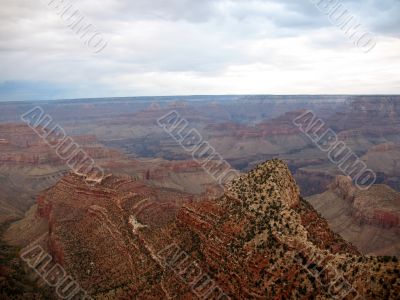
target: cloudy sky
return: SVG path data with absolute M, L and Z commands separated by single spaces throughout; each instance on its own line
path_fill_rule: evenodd
M 361 25 L 362 30 L 370 32 L 377 46 L 367 53 L 355 45 L 350 38 L 313 4 L 319 0 L 98 0 L 70 1 L 72 8 L 61 17 L 55 1 L 49 5 L 50 0 L 0 0 L 0 101 L 15 100 L 161 95 L 223 94 L 400 94 L 400 0 L 345 0 L 339 1 Z M 107 46 L 96 54 L 68 25 L 67 14 L 78 10 L 80 16 L 84 16 L 84 21 L 96 27 Z

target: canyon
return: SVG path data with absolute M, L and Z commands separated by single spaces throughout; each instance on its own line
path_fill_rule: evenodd
M 29 299 L 47 299 L 55 294 L 41 281 L 29 282 L 32 275 L 16 256 L 22 251 L 40 245 L 96 299 L 189 299 L 206 296 L 210 299 L 328 299 L 333 295 L 327 284 L 336 280 L 335 273 L 343 277 L 348 288 L 345 299 L 352 299 L 358 295 L 366 299 L 396 299 L 399 292 L 398 257 L 400 253 L 400 175 L 397 167 L 400 156 L 400 96 L 191 96 L 187 97 L 170 97 L 90 99 L 59 101 L 0 103 L 0 221 L 4 232 L 0 242 L 5 245 L 0 255 L 7 258 L 0 267 L 0 286 Z M 292 122 L 306 110 L 311 110 L 377 174 L 377 181 L 368 191 L 361 191 Z M 75 174 L 46 142 L 20 120 L 20 115 L 39 104 L 105 172 L 103 180 L 94 186 L 86 185 L 84 178 Z M 195 129 L 232 168 L 240 171 L 240 177 L 220 185 L 208 174 L 201 161 L 194 161 L 191 154 L 157 124 L 157 120 L 174 110 Z M 206 163 L 218 169 L 218 161 L 212 159 Z M 195 281 L 196 273 L 203 278 L 201 282 Z
M 345 299 L 353 299 L 358 296 L 367 299 L 396 299 L 399 291 L 399 266 L 396 258 L 362 256 L 356 248 L 331 231 L 326 221 L 318 216 L 317 212 L 300 197 L 299 190 L 286 164 L 277 159 L 259 165 L 254 169 L 227 184 L 223 196 L 216 198 L 191 199 L 188 194 L 168 189 L 149 187 L 145 181 L 111 176 L 95 187 L 86 186 L 82 178 L 73 174 L 67 175 L 54 186 L 41 194 L 38 199 L 36 208 L 30 216 L 12 225 L 5 236 L 8 242 L 28 249 L 37 245 L 46 249 L 81 285 L 95 299 L 150 299 L 207 297 L 207 299 L 247 299 L 316 298 L 327 299 L 340 295 Z M 340 277 L 346 282 L 346 288 L 336 290 L 326 287 Z M 30 235 L 19 231 L 31 223 L 33 218 L 37 224 L 30 228 Z M 178 249 L 183 256 L 177 255 L 174 249 Z M 187 261 L 196 261 L 193 266 Z M 335 272 L 328 271 L 328 265 Z

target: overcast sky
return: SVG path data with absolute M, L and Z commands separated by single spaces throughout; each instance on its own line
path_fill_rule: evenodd
M 363 52 L 309 0 L 100 0 L 70 1 L 88 21 L 97 28 L 107 42 L 107 46 L 100 53 L 94 54 L 47 2 L 51 0 L 0 0 L 0 101 L 17 100 L 158 95 L 229 94 L 400 94 L 400 0 L 368 0 L 340 1 L 360 22 L 363 28 L 373 34 L 378 45 L 368 53 Z

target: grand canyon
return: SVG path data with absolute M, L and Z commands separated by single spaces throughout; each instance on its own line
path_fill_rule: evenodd
M 338 96 L 207 96 L 128 98 L 0 103 L 0 195 L 1 249 L 0 284 L 2 299 L 85 299 L 398 299 L 400 291 L 399 259 L 400 251 L 400 176 L 397 166 L 400 156 L 400 96 Z M 359 188 L 351 177 L 341 171 L 293 121 L 310 110 L 347 145 L 376 175 L 376 181 L 367 189 Z M 89 185 L 84 175 L 70 168 L 45 139 L 28 125 L 20 116 L 39 105 L 105 172 L 99 181 Z M 157 122 L 171 112 L 176 113 L 210 145 L 238 175 L 221 183 L 207 170 L 221 168 L 220 162 L 212 157 L 197 159 Z M 59 273 L 53 271 L 57 265 L 74 280 L 67 290 L 56 284 Z M 50 134 L 45 125 L 40 124 L 41 132 Z
M 1 0 L 0 11 L 0 300 L 400 300 L 400 0 L 102 0 Z

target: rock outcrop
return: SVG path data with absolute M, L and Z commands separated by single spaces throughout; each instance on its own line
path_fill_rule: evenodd
M 381 226 L 385 228 L 398 227 L 400 224 L 400 193 L 395 191 L 386 185 L 374 185 L 366 191 L 357 189 L 353 184 L 351 178 L 343 176 L 338 176 L 330 187 L 337 195 L 350 203 L 353 209 L 352 215 L 364 223 Z
M 354 244 L 364 254 L 396 255 L 400 255 L 400 194 L 388 186 L 382 184 L 374 185 L 367 190 L 362 191 L 356 188 L 349 177 L 343 176 L 339 176 L 329 185 L 329 189 L 325 192 L 308 198 L 308 200 L 314 207 L 328 222 L 333 231 L 340 234 L 348 241 Z
M 0 140 L 4 141 L 0 143 L 0 164 L 23 165 L 31 165 L 35 166 L 46 165 L 62 165 L 66 163 L 57 155 L 56 151 L 49 146 L 47 142 L 38 135 L 35 131 L 25 124 L 0 124 Z M 95 136 L 91 135 L 83 136 L 75 136 L 71 137 L 73 141 L 79 145 L 92 159 L 107 159 L 109 160 L 121 157 L 121 154 L 117 151 L 106 148 L 98 142 Z
M 13 221 L 22 217 L 27 210 L 31 207 L 37 194 L 43 190 L 49 188 L 62 178 L 68 169 L 67 162 L 58 156 L 55 150 L 48 145 L 35 131 L 25 124 L 0 124 L 0 223 L 8 221 Z M 123 157 L 118 151 L 106 148 L 92 135 L 86 135 L 82 136 L 74 136 L 73 139 L 90 157 L 98 162 L 113 160 Z
M 48 220 L 49 228 L 44 244 L 72 276 L 96 299 L 192 299 L 198 298 L 219 299 L 329 299 L 340 295 L 346 299 L 353 299 L 359 296 L 366 299 L 396 299 L 398 292 L 398 265 L 395 260 L 361 256 L 355 248 L 329 229 L 326 222 L 300 197 L 298 188 L 288 168 L 282 161 L 274 160 L 259 165 L 253 170 L 228 184 L 224 195 L 216 199 L 195 199 L 187 194 L 169 189 L 151 187 L 146 181 L 133 178 L 111 176 L 95 187 L 85 185 L 79 177 L 70 174 L 40 196 L 38 203 L 38 215 Z M 340 279 L 348 285 L 346 289 L 333 289 L 333 284 Z

